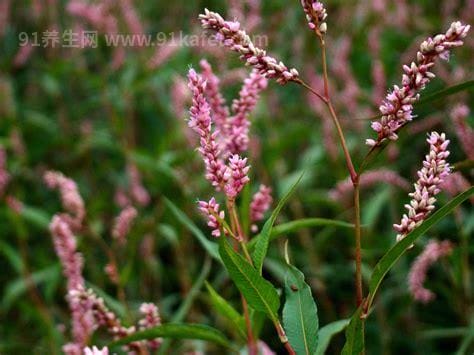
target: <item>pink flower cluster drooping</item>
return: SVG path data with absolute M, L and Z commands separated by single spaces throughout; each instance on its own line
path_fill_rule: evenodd
M 65 353 L 71 355 L 77 355 L 82 354 L 82 349 L 87 343 L 94 329 L 94 324 L 90 309 L 87 305 L 78 302 L 73 298 L 69 297 L 69 293 L 77 291 L 84 290 L 84 280 L 82 275 L 83 261 L 83 257 L 76 249 L 76 240 L 68 222 L 60 215 L 55 215 L 50 224 L 50 228 L 56 253 L 60 260 L 67 283 L 68 296 L 67 298 L 71 313 L 73 342 L 65 345 L 64 348 Z
M 413 105 L 419 98 L 419 92 L 424 89 L 426 84 L 435 76 L 431 71 L 437 58 L 448 60 L 450 49 L 461 46 L 463 43 L 462 39 L 466 36 L 470 28 L 470 25 L 464 25 L 460 22 L 453 22 L 448 30 L 445 34 L 439 34 L 432 38 L 430 37 L 422 43 L 417 54 L 417 61 L 403 67 L 404 73 L 402 77 L 402 87 L 395 85 L 382 104 L 379 109 L 382 115 L 381 119 L 372 123 L 372 127 L 377 133 L 377 139 L 367 139 L 366 143 L 371 146 L 378 145 L 387 139 L 394 140 L 398 139 L 397 132 L 402 126 L 413 119 Z
M 213 196 L 208 202 L 204 201 L 198 201 L 198 208 L 207 219 L 208 221 L 208 225 L 212 230 L 212 236 L 217 237 L 221 237 L 221 231 L 223 228 L 221 221 L 225 218 L 225 212 L 220 209 L 220 205 L 216 201 Z
M 446 138 L 444 133 L 440 134 L 432 131 L 427 140 L 430 146 L 429 154 L 425 158 L 422 169 L 418 173 L 418 179 L 414 186 L 416 190 L 408 195 L 413 199 L 404 207 L 408 210 L 408 214 L 404 214 L 400 224 L 395 224 L 394 229 L 398 232 L 397 241 L 402 239 L 413 230 L 422 223 L 435 207 L 434 204 L 436 200 L 435 196 L 441 191 L 441 186 L 446 177 L 450 174 L 450 167 L 446 160 L 449 155 L 447 148 L 449 142 Z
M 212 132 L 212 124 L 210 107 L 204 95 L 205 93 L 206 83 L 201 76 L 191 69 L 188 75 L 189 83 L 188 85 L 192 92 L 192 105 L 190 109 L 190 119 L 188 123 L 189 127 L 193 129 L 200 137 L 200 146 L 199 151 L 203 158 L 206 169 L 206 178 L 218 191 L 224 187 L 225 183 L 225 177 L 226 167 L 220 156 L 220 150 L 216 138 L 219 132 Z
M 461 145 L 466 155 L 469 159 L 474 160 L 474 129 L 470 126 L 466 120 L 468 117 L 470 112 L 469 108 L 465 105 L 456 105 L 452 110 L 450 114 L 452 120 L 454 124 L 456 134 Z
M 427 276 L 428 270 L 434 263 L 442 257 L 448 255 L 452 252 L 452 244 L 448 241 L 439 242 L 432 239 L 426 246 L 422 253 L 415 260 L 410 270 L 408 278 L 408 283 L 410 292 L 415 300 L 426 304 L 435 298 L 435 294 L 423 286 Z
M 158 307 L 152 303 L 143 303 L 140 307 L 140 311 L 144 316 L 139 322 L 139 329 L 144 330 L 155 327 L 161 325 L 161 319 L 159 313 Z M 156 339 L 151 339 L 147 341 L 148 346 L 153 350 L 157 350 L 160 347 L 162 340 L 161 338 L 154 338 Z
M 304 12 L 305 12 L 308 23 L 310 29 L 315 31 L 319 35 L 324 35 L 327 30 L 327 25 L 325 21 L 327 17 L 326 9 L 322 3 L 316 0 L 300 0 L 303 7 Z
M 131 206 L 127 206 L 129 207 L 124 208 L 120 213 L 115 219 L 112 231 L 112 236 L 122 245 L 126 245 L 126 237 L 130 230 L 134 221 L 138 214 L 136 209 Z
M 290 81 L 296 81 L 300 78 L 298 72 L 295 68 L 289 69 L 280 61 L 279 62 L 273 57 L 267 55 L 266 51 L 255 46 L 245 31 L 240 29 L 240 23 L 236 21 L 226 21 L 217 13 L 205 9 L 205 13 L 198 16 L 203 27 L 217 32 L 216 37 L 219 40 L 227 47 L 240 54 L 240 59 L 246 62 L 246 64 L 255 67 L 261 75 L 268 78 L 274 78 L 279 83 L 283 85 Z
M 44 175 L 44 180 L 47 186 L 52 189 L 58 189 L 60 193 L 63 207 L 70 215 L 64 215 L 64 218 L 67 219 L 72 229 L 75 230 L 80 228 L 86 214 L 83 200 L 79 193 L 76 183 L 71 179 L 63 175 L 62 173 L 54 171 L 47 171 Z
M 253 232 L 257 232 L 259 227 L 254 223 L 263 220 L 265 212 L 271 207 L 272 200 L 272 189 L 269 187 L 261 184 L 258 191 L 253 195 L 252 200 L 250 206 L 250 219 L 253 224 L 252 224 L 251 228 Z

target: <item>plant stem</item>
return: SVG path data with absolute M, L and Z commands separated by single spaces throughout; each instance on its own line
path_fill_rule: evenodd
M 355 221 L 355 240 L 356 248 L 355 253 L 356 275 L 356 303 L 358 307 L 362 304 L 363 294 L 362 278 L 361 265 L 361 234 L 360 211 L 360 185 L 359 183 L 360 177 L 358 174 L 354 183 L 354 199 Z

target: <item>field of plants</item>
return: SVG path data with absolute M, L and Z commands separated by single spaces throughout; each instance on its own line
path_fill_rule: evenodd
M 292 0 L 0 0 L 0 354 L 94 355 L 123 354 L 423 354 L 474 354 L 474 33 L 474 0 Z

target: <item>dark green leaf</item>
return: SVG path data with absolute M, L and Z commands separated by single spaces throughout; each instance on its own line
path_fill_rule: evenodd
M 253 266 L 248 263 L 245 259 L 233 250 L 225 238 L 220 238 L 220 244 L 219 251 L 223 262 L 231 278 L 248 302 L 249 306 L 258 311 L 266 313 L 268 317 L 274 321 L 278 320 L 277 313 L 279 306 L 279 297 L 277 292 L 273 285 L 262 277 Z
M 364 352 L 365 347 L 364 340 L 364 321 L 361 319 L 362 309 L 363 308 L 359 307 L 352 317 L 349 324 L 346 329 L 346 341 L 341 353 L 343 355 L 358 355 Z
M 293 266 L 288 264 L 288 270 L 285 282 L 285 291 L 286 299 L 283 311 L 283 322 L 285 331 L 290 343 L 295 351 L 297 355 L 302 354 L 311 355 L 315 353 L 317 346 L 318 321 L 317 308 L 312 295 L 310 287 L 305 283 L 303 273 Z
M 326 325 L 319 330 L 318 337 L 318 342 L 316 351 L 314 355 L 323 355 L 325 354 L 331 340 L 333 336 L 340 332 L 346 328 L 350 321 L 349 319 L 345 319 L 330 323 Z
M 222 297 L 218 294 L 210 284 L 206 282 L 206 287 L 209 293 L 210 299 L 212 304 L 216 311 L 231 322 L 232 326 L 236 328 L 241 336 L 245 339 L 247 338 L 245 327 L 245 322 L 243 317 Z
M 421 98 L 416 105 L 423 105 L 454 94 L 471 88 L 474 87 L 474 80 L 470 80 L 456 85 L 451 86 L 447 88 L 443 89 L 431 94 Z

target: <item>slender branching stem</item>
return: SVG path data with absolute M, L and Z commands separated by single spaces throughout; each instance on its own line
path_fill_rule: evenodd
M 362 304 L 363 294 L 362 284 L 361 263 L 361 238 L 360 215 L 360 187 L 359 189 L 360 174 L 355 170 L 340 121 L 332 104 L 330 96 L 328 74 L 326 52 L 325 43 L 323 35 L 317 32 L 317 35 L 320 41 L 323 69 L 324 91 L 324 95 L 322 95 L 315 90 L 310 86 L 300 79 L 297 82 L 307 89 L 325 103 L 328 108 L 339 138 L 343 152 L 346 164 L 354 189 L 354 198 L 355 214 L 354 218 L 355 222 L 355 250 L 356 278 L 356 303 L 358 307 Z M 370 154 L 369 153 L 363 161 L 367 160 Z

